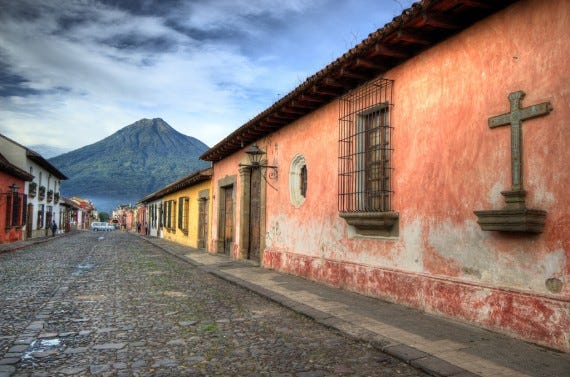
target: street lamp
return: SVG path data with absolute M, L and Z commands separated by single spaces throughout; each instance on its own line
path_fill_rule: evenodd
M 239 166 L 244 167 L 248 167 L 252 169 L 258 169 L 256 168 L 267 169 L 271 169 L 269 177 L 276 180 L 278 177 L 278 166 L 266 165 L 261 164 L 265 152 L 258 147 L 255 142 L 249 149 L 245 151 L 248 156 L 250 163 L 248 164 L 239 164 Z M 263 174 L 263 175 L 265 179 L 265 174 Z
M 260 166 L 261 160 L 263 156 L 266 153 L 259 149 L 259 148 L 255 142 L 251 147 L 251 148 L 245 151 L 245 152 L 248 156 L 252 167 L 255 166 Z

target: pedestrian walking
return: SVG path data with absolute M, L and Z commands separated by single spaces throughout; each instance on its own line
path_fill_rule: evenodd
M 57 225 L 55 221 L 53 221 L 51 225 L 52 235 L 52 237 L 54 237 L 56 233 L 57 229 Z

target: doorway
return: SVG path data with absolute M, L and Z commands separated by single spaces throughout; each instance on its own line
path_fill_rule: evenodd
M 251 169 L 250 182 L 249 211 L 249 234 L 247 259 L 255 261 L 260 261 L 261 234 L 260 230 L 261 220 L 261 169 Z
M 33 204 L 29 204 L 27 205 L 26 224 L 26 239 L 32 238 L 33 216 L 34 206 Z
M 220 187 L 220 213 L 218 245 L 218 252 L 228 255 L 230 255 L 233 241 L 234 217 L 234 205 L 233 194 L 234 192 L 233 185 L 229 186 Z
M 205 197 L 200 197 L 199 201 L 198 216 L 198 245 L 197 243 L 198 248 L 207 248 L 208 230 L 208 217 L 209 213 L 208 206 L 209 201 L 207 196 Z

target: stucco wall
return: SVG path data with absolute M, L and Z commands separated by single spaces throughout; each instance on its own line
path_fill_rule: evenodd
M 567 193 L 570 181 L 566 140 L 570 140 L 570 96 L 569 63 L 566 34 L 570 27 L 570 3 L 563 0 L 522 1 L 460 33 L 386 73 L 384 77 L 394 80 L 393 137 L 393 208 L 400 214 L 398 238 L 360 237 L 339 216 L 337 208 L 338 140 L 338 103 L 334 101 L 257 143 L 267 154 L 268 162 L 279 166 L 279 177 L 267 191 L 267 230 L 263 264 L 268 267 L 463 320 L 566 351 L 570 350 L 570 234 L 570 197 Z M 523 175 L 527 207 L 548 211 L 543 234 L 525 235 L 482 231 L 473 210 L 500 209 L 505 205 L 501 191 L 510 189 L 510 127 L 488 128 L 488 118 L 509 111 L 508 93 L 519 90 L 526 91 L 523 107 L 550 100 L 554 109 L 549 115 L 523 122 Z M 296 209 L 290 202 L 288 186 L 289 164 L 296 154 L 302 154 L 307 162 L 308 188 L 305 203 Z M 214 188 L 219 178 L 237 173 L 237 165 L 244 156 L 242 151 L 215 164 Z M 548 279 L 556 279 L 563 284 L 559 292 L 546 284 Z M 240 203 L 236 200 L 236 228 Z M 213 241 L 219 236 L 213 225 Z M 214 207 L 214 225 L 217 221 L 217 211 Z M 237 195 L 238 199 L 240 186 L 238 174 Z
M 8 243 L 17 241 L 23 239 L 23 231 L 24 227 L 14 227 L 6 228 L 7 210 L 7 194 L 12 191 L 8 187 L 14 184 L 19 187 L 18 192 L 19 200 L 21 205 L 24 192 L 24 187 L 26 182 L 18 178 L 16 178 L 0 170 L 0 243 Z M 20 217 L 22 213 L 22 208 L 19 207 Z
M 220 221 L 219 217 L 220 201 L 222 197 L 221 194 L 220 184 L 226 185 L 229 182 L 234 182 L 233 187 L 233 241 L 230 248 L 230 256 L 237 260 L 239 253 L 239 236 L 241 228 L 239 221 L 239 213 L 242 210 L 240 200 L 242 189 L 242 185 L 239 174 L 239 164 L 248 162 L 245 152 L 239 152 L 225 158 L 221 161 L 214 164 L 214 169 L 212 179 L 210 216 L 211 220 L 210 227 L 211 236 L 209 244 L 208 251 L 213 253 L 217 252 L 218 244 L 224 235 L 219 233 L 218 225 Z
M 174 215 L 174 225 L 175 231 L 171 231 L 163 227 L 163 238 L 169 240 L 192 247 L 198 247 L 198 226 L 199 192 L 203 190 L 210 189 L 210 181 L 204 181 L 171 194 L 167 195 L 162 198 L 163 201 L 174 200 L 176 203 L 176 209 Z M 178 227 L 178 201 L 180 197 L 189 197 L 188 232 L 187 235 L 180 229 Z
M 286 168 L 296 152 L 305 155 L 309 173 L 308 197 L 302 208 L 294 209 L 288 202 L 286 186 L 281 184 L 275 200 L 268 200 L 268 265 L 358 291 L 377 295 L 435 312 L 480 322 L 489 327 L 514 333 L 567 350 L 568 300 L 569 247 L 567 234 L 569 199 L 564 188 L 570 183 L 565 161 L 568 156 L 563 140 L 568 140 L 568 77 L 568 62 L 562 45 L 569 20 L 556 15 L 568 14 L 568 7 L 560 1 L 537 4 L 522 3 L 429 50 L 384 76 L 395 80 L 393 117 L 394 133 L 394 207 L 400 214 L 400 237 L 395 240 L 381 240 L 351 236 L 351 231 L 336 214 L 336 162 L 337 110 L 335 102 L 272 137 L 279 144 L 280 166 Z M 472 210 L 502 208 L 503 200 L 500 191 L 510 188 L 510 131 L 508 127 L 491 130 L 487 125 L 487 118 L 508 111 L 508 93 L 516 90 L 527 91 L 523 106 L 550 100 L 555 109 L 550 115 L 523 122 L 524 180 L 529 207 L 548 211 L 544 234 L 537 236 L 515 236 L 481 231 Z M 545 283 L 553 278 L 564 282 L 561 293 L 550 292 Z M 517 294 L 506 293 L 505 289 L 515 289 Z

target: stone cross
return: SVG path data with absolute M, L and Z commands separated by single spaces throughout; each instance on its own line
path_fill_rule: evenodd
M 510 112 L 492 117 L 488 119 L 488 124 L 490 128 L 494 128 L 511 124 L 511 154 L 512 192 L 523 192 L 522 171 L 522 121 L 525 120 L 548 114 L 553 109 L 550 102 L 546 102 L 521 108 L 521 101 L 526 94 L 522 91 L 517 91 L 509 94 L 508 96 L 510 103 Z

